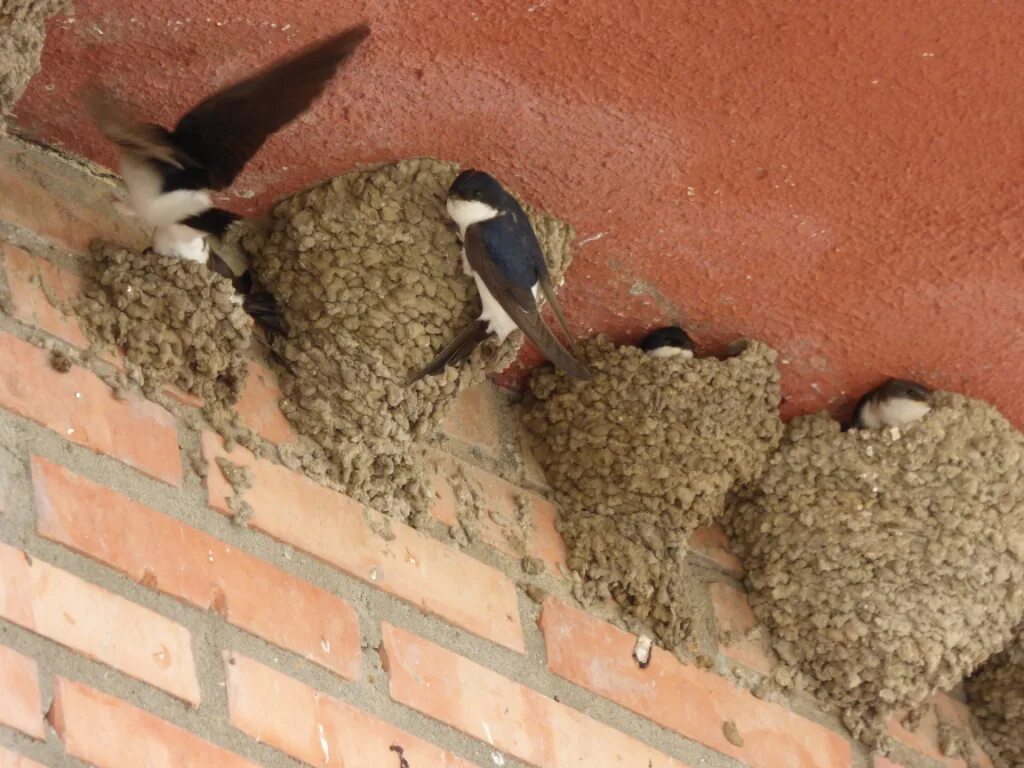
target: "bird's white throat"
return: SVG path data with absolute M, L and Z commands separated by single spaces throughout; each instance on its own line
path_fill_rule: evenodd
M 480 201 L 459 199 L 448 196 L 446 203 L 447 211 L 454 222 L 459 226 L 461 234 L 465 237 L 465 232 L 468 227 L 477 223 L 495 218 L 499 215 L 499 211 L 491 206 Z
M 917 421 L 922 418 L 932 409 L 928 403 L 909 398 L 893 397 L 878 403 L 871 401 L 865 404 L 860 415 L 860 420 L 863 426 L 869 429 L 874 429 L 882 427 L 902 427 Z
M 692 359 L 694 355 L 692 351 L 681 347 L 669 346 L 663 346 L 646 351 L 647 355 L 654 358 L 663 358 L 680 356 L 686 359 Z

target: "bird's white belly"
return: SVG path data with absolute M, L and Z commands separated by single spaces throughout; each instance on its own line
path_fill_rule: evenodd
M 159 226 L 154 231 L 152 239 L 152 249 L 161 255 L 170 256 L 206 264 L 208 259 L 209 251 L 205 235 L 199 231 L 183 225 Z
M 153 227 L 166 227 L 203 212 L 213 206 L 209 193 L 203 190 L 177 190 L 167 193 L 161 193 L 162 179 L 159 173 L 148 163 L 126 155 L 121 163 L 122 177 L 128 190 L 129 204 L 146 224 Z
M 497 336 L 499 342 L 503 342 L 508 335 L 518 327 L 514 321 L 500 305 L 481 278 L 470 267 L 463 252 L 463 265 L 465 273 L 473 278 L 480 296 L 482 308 L 479 319 L 488 323 L 488 331 Z M 533 295 L 537 296 L 539 285 L 533 285 Z

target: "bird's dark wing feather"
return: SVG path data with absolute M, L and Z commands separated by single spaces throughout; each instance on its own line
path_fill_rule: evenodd
M 541 290 L 547 301 L 550 305 L 562 329 L 565 334 L 571 348 L 575 351 L 575 347 L 566 319 L 556 298 L 554 287 L 551 282 L 549 275 L 545 272 L 540 279 L 540 284 Z
M 238 214 L 224 209 L 214 207 L 196 215 L 184 219 L 181 223 L 185 225 L 206 233 L 222 237 L 230 225 L 242 218 Z
M 408 384 L 412 384 L 426 376 L 431 376 L 439 374 L 450 365 L 456 364 L 469 356 L 472 352 L 489 334 L 487 322 L 476 320 L 461 331 L 452 342 L 447 345 L 433 360 L 409 379 Z
M 502 242 L 506 250 L 510 252 L 511 258 L 502 263 L 503 268 L 513 281 L 535 283 L 539 282 L 542 293 L 551 306 L 556 318 L 572 347 L 572 338 L 565 317 L 557 300 L 544 257 L 543 251 L 525 211 L 510 194 L 505 204 L 507 211 L 503 216 L 489 222 L 489 227 Z
M 110 91 L 94 84 L 89 86 L 84 95 L 85 104 L 96 127 L 111 141 L 125 152 L 153 160 L 175 169 L 183 169 L 194 162 L 176 147 L 169 132 L 160 125 L 139 120 L 133 106 L 116 98 Z
M 500 264 L 492 258 L 483 229 L 478 224 L 467 227 L 464 245 L 467 260 L 471 268 L 481 279 L 502 308 L 546 358 L 573 377 L 585 380 L 592 379 L 591 375 L 561 344 L 542 321 L 532 290 L 532 286 L 511 280 Z
M 199 162 L 207 171 L 206 188 L 223 189 L 231 183 L 268 137 L 304 112 L 320 94 L 341 65 L 370 33 L 368 26 L 360 25 L 340 33 L 208 97 L 180 119 L 171 137 L 176 145 Z
M 288 327 L 281 313 L 275 297 L 271 293 L 264 291 L 250 291 L 244 293 L 243 302 L 243 310 L 252 317 L 264 330 L 271 339 L 276 335 L 287 335 Z

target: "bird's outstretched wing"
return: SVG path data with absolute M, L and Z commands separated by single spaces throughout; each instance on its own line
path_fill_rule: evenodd
M 472 225 L 467 228 L 464 243 L 465 254 L 470 267 L 481 279 L 502 308 L 546 358 L 574 378 L 588 380 L 592 379 L 591 373 L 567 351 L 542 321 L 531 286 L 520 285 L 512 282 L 501 268 L 490 255 L 480 225 Z
M 134 107 L 117 98 L 108 90 L 94 84 L 85 91 L 85 104 L 97 128 L 124 152 L 145 158 L 157 160 L 180 170 L 187 165 L 194 165 L 195 161 L 176 148 L 169 132 L 159 125 L 140 120 L 136 115 Z
M 322 92 L 341 65 L 370 33 L 368 25 L 358 25 L 318 43 L 208 97 L 183 116 L 170 136 L 175 146 L 198 162 L 206 171 L 205 187 L 218 190 L 229 186 L 245 165 L 271 135 L 303 113 Z

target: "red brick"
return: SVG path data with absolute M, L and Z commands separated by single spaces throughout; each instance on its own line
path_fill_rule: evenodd
M 97 182 L 95 178 L 40 148 L 12 139 L 0 140 L 0 221 L 9 222 L 57 242 L 73 250 L 84 252 L 92 239 L 101 238 L 129 246 L 142 247 L 148 242 L 139 227 L 120 216 L 112 207 L 114 188 Z
M 255 764 L 210 743 L 174 725 L 118 699 L 73 681 L 58 677 L 55 682 L 54 701 L 50 719 L 68 754 L 99 768 L 258 768 Z
M 379 768 L 383 766 L 398 766 L 399 758 L 390 748 L 394 745 L 401 747 L 408 764 L 417 768 L 472 768 L 472 764 L 394 726 L 369 715 L 351 705 L 328 696 L 253 660 L 236 653 L 226 652 L 226 679 L 231 722 L 237 728 L 250 736 L 310 765 L 343 768 Z
M 769 654 L 766 638 L 762 636 L 757 638 L 744 636 L 757 626 L 757 620 L 743 592 L 723 582 L 715 582 L 710 585 L 710 592 L 719 634 L 719 649 L 733 661 L 768 675 L 776 664 Z M 723 634 L 736 636 L 731 642 L 725 643 L 721 640 Z
M 0 242 L 0 249 L 6 257 L 5 264 L 12 296 L 14 317 L 26 324 L 47 332 L 76 347 L 89 348 L 90 342 L 82 330 L 79 322 L 75 317 L 64 314 L 50 303 L 48 293 L 60 302 L 66 302 L 81 295 L 81 279 L 77 274 L 61 268 L 42 258 L 37 258 L 12 245 Z M 198 408 L 203 406 L 203 400 L 172 385 L 166 385 L 163 390 L 168 396 L 185 406 Z M 124 360 L 120 353 L 105 349 L 97 355 L 106 362 L 123 371 Z
M 648 668 L 640 669 L 632 655 L 636 637 L 550 598 L 544 605 L 541 623 L 545 638 L 549 670 L 562 677 L 681 734 L 756 768 L 849 768 L 852 760 L 851 745 L 842 736 L 776 705 L 757 698 L 715 674 L 678 661 L 672 654 L 655 647 Z M 730 720 L 736 725 L 744 743 L 740 748 L 726 739 L 722 727 Z
M 738 578 L 742 578 L 744 574 L 744 569 L 741 561 L 731 552 L 729 539 L 720 525 L 715 524 L 696 529 L 691 536 L 689 543 L 691 550 L 705 559 L 712 565 L 723 572 Z
M 81 280 L 77 275 L 56 266 L 44 259 L 34 257 L 23 250 L 7 243 L 0 243 L 12 299 L 14 317 L 22 322 L 58 337 L 77 347 L 86 348 L 89 343 L 76 318 L 64 314 L 51 304 L 45 293 L 49 292 L 58 302 L 65 302 L 81 294 Z
M 131 393 L 126 400 L 117 400 L 108 386 L 90 371 L 74 365 L 68 373 L 59 373 L 50 366 L 47 352 L 8 334 L 0 333 L 0 357 L 5 363 L 0 369 L 0 406 L 16 413 L 56 432 L 66 439 L 98 452 L 109 455 L 157 479 L 177 486 L 183 480 L 175 422 L 168 411 Z
M 187 392 L 173 385 L 165 385 L 163 391 L 166 395 L 178 403 L 187 407 L 196 408 L 201 408 L 204 404 L 204 400 L 198 396 Z
M 911 731 L 902 725 L 902 717 L 894 717 L 889 721 L 888 730 L 890 736 L 919 753 L 928 757 L 949 768 L 966 768 L 967 762 L 962 758 L 945 756 L 941 749 L 939 737 L 939 722 L 949 723 L 962 728 L 965 732 L 969 730 L 969 714 L 965 706 L 942 694 L 937 694 L 929 704 L 916 730 Z M 977 744 L 972 742 L 971 746 L 975 763 L 981 768 L 991 768 L 991 761 Z
M 538 558 L 544 562 L 549 572 L 559 576 L 565 572 L 566 549 L 563 540 L 555 527 L 557 508 L 551 502 L 536 494 L 522 489 L 490 473 L 437 451 L 430 451 L 428 457 L 432 465 L 431 476 L 436 498 L 430 514 L 448 527 L 458 524 L 457 504 L 452 485 L 453 479 L 460 470 L 473 482 L 479 486 L 487 505 L 487 510 L 476 523 L 481 538 L 485 543 L 506 554 L 516 557 L 527 555 Z M 526 529 L 518 520 L 517 498 L 521 495 L 529 500 Z M 526 533 L 526 550 L 518 543 Z
M 44 739 L 43 715 L 38 677 L 38 669 L 36 661 L 4 646 L 0 647 L 0 723 L 20 731 L 37 739 Z
M 46 766 L 0 747 L 0 768 L 46 768 Z
M 254 484 L 242 496 L 253 510 L 249 525 L 313 555 L 343 571 L 469 631 L 520 652 L 525 650 L 515 585 L 500 572 L 397 521 L 390 521 L 378 512 L 369 509 L 349 497 L 326 488 L 279 465 L 255 458 L 250 452 L 238 446 L 227 454 L 220 437 L 208 432 L 203 435 L 203 448 L 210 467 L 207 480 L 210 506 L 225 514 L 231 514 L 226 500 L 234 493 L 214 460 L 224 456 L 237 465 L 250 467 Z M 386 541 L 368 522 L 368 517 L 380 524 L 389 524 L 394 538 Z
M 501 435 L 505 432 L 502 428 L 499 412 L 498 394 L 493 384 L 485 382 L 461 392 L 456 400 L 453 409 L 440 426 L 441 431 L 447 435 L 477 448 L 487 455 L 496 458 L 502 455 Z
M 547 697 L 395 626 L 384 624 L 382 657 L 390 679 L 390 692 L 393 699 L 451 726 L 525 762 L 545 768 L 566 768 L 574 766 L 677 768 L 683 763 Z
M 973 734 L 971 727 L 971 714 L 967 705 L 942 693 L 937 693 L 934 698 L 934 705 L 938 716 L 944 722 L 953 724 L 960 728 L 965 733 L 969 735 Z M 972 756 L 978 768 L 992 768 L 993 764 L 991 760 L 972 738 L 971 744 Z
M 84 349 L 90 347 L 90 342 L 76 317 L 65 314 L 51 303 L 50 297 L 61 303 L 70 302 L 81 295 L 82 281 L 79 275 L 7 243 L 0 242 L 0 251 L 6 251 L 5 265 L 12 297 L 14 317 L 23 323 L 44 331 L 63 340 L 73 346 Z M 96 348 L 97 357 L 120 370 L 124 369 L 124 358 L 118 351 Z
M 191 649 L 191 636 L 187 629 L 162 616 L 108 592 L 9 546 L 0 543 L 0 617 L 150 684 L 194 705 L 199 704 L 200 692 Z
M 33 456 L 32 470 L 40 535 L 60 543 L 129 575 L 132 579 L 204 609 L 215 609 L 229 622 L 353 680 L 359 678 L 361 658 L 358 618 L 350 604 L 185 524 L 131 500 L 102 485 L 92 483 L 51 462 Z
M 283 396 L 275 374 L 265 366 L 250 360 L 248 374 L 236 408 L 244 424 L 267 440 L 277 444 L 295 441 L 297 436 L 292 426 L 278 406 Z

